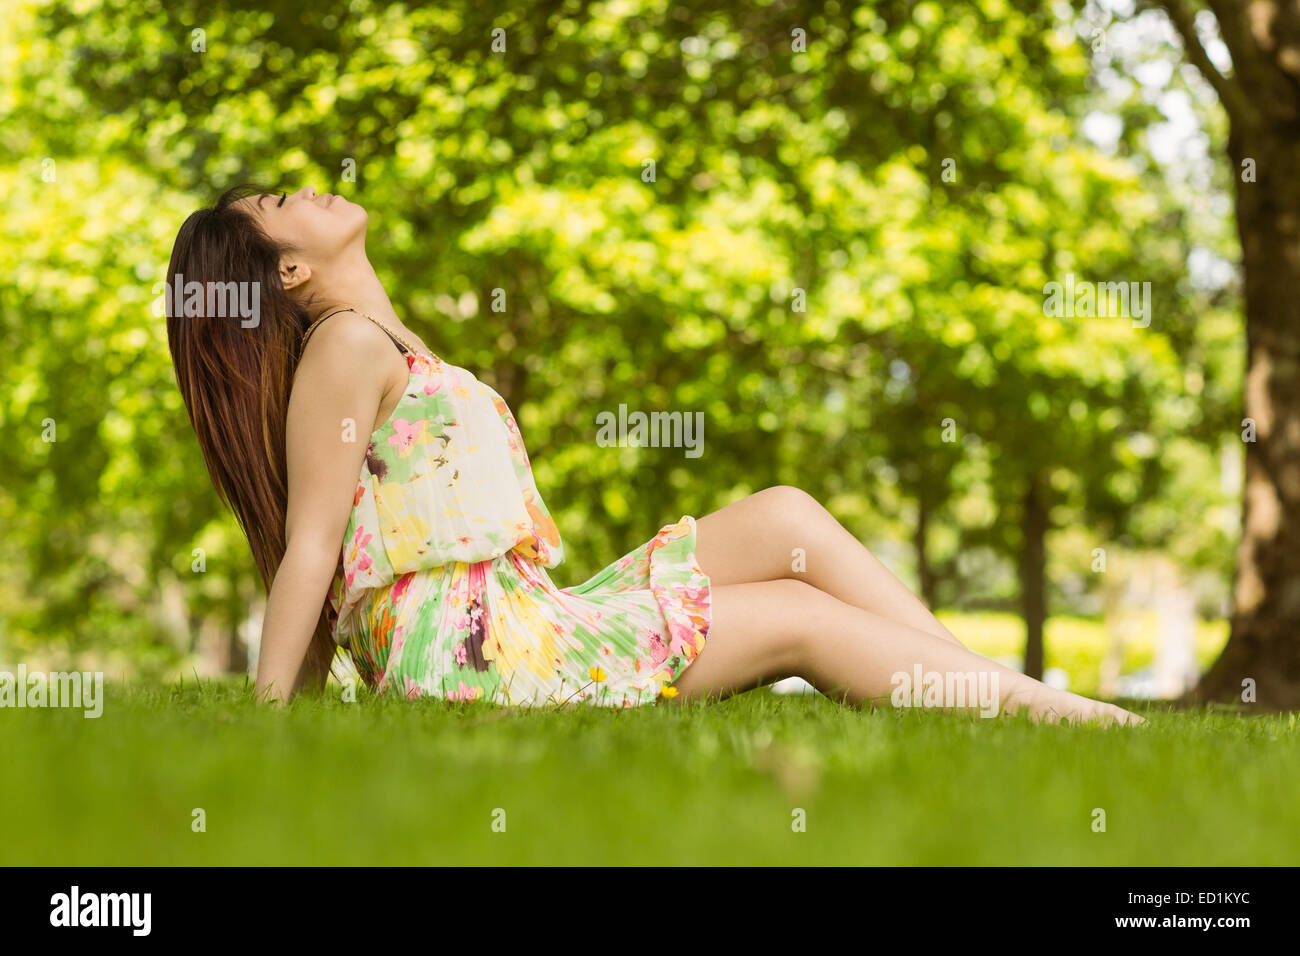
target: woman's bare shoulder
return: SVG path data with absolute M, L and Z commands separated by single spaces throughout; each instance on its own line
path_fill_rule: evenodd
M 299 375 L 313 378 L 336 375 L 390 378 L 394 370 L 405 370 L 405 360 L 386 333 L 373 322 L 354 312 L 340 312 L 321 323 L 310 336 L 301 355 L 298 369 Z
M 373 361 L 390 353 L 401 359 L 400 354 L 386 333 L 373 322 L 354 312 L 338 312 L 318 325 L 309 337 L 300 360 L 300 367 L 309 364 L 333 363 L 354 364 Z

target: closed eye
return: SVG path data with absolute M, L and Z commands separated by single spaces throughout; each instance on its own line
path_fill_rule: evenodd
M 287 193 L 282 193 L 282 196 L 277 204 L 277 208 L 283 205 L 287 197 Z

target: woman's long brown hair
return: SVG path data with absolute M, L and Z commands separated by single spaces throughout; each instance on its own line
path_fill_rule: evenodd
M 168 339 L 178 384 L 216 492 L 232 510 L 248 540 L 263 584 L 268 591 L 286 550 L 287 473 L 286 452 L 286 418 L 291 384 L 302 350 L 302 338 L 311 320 L 311 308 L 290 296 L 280 280 L 279 263 L 286 248 L 269 238 L 254 218 L 233 203 L 263 191 L 251 186 L 236 186 L 221 195 L 214 206 L 191 213 L 179 231 L 169 263 L 167 281 L 173 296 L 167 312 Z M 247 328 L 240 316 L 209 314 L 211 303 L 205 291 L 200 308 L 182 308 L 186 301 L 176 277 L 184 284 L 249 283 L 243 289 L 257 291 L 258 319 Z M 326 604 L 314 631 L 306 662 L 310 673 L 322 673 L 332 662 L 335 653 Z

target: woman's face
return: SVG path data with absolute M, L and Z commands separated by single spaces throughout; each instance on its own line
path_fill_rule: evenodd
M 305 187 L 293 193 L 256 195 L 244 198 L 238 203 L 259 221 L 267 234 L 275 241 L 293 247 L 294 258 L 319 267 L 337 259 L 350 247 L 364 240 L 368 216 L 364 208 L 341 197 L 327 193 L 319 195 L 312 187 Z

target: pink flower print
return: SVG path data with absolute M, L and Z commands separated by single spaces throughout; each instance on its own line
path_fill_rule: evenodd
M 668 645 L 663 641 L 660 635 L 654 634 L 650 642 L 650 657 L 652 665 L 656 669 L 665 662 L 669 655 L 670 649 Z
M 350 555 L 350 560 L 354 562 L 357 558 L 357 553 L 366 547 L 373 536 L 365 531 L 364 526 L 358 526 L 354 534 L 352 541 L 352 551 Z
M 670 637 L 670 649 L 673 654 L 680 654 L 689 651 L 693 653 L 695 646 L 693 629 L 676 622 L 669 622 Z
M 464 641 L 455 644 L 454 655 L 457 663 L 463 666 L 467 663 L 468 655 Z
M 410 360 L 409 365 L 410 369 L 417 374 L 431 375 L 441 370 L 442 364 L 440 360 L 435 357 L 418 354 L 413 354 Z
M 365 528 L 359 525 L 354 534 L 345 563 L 347 572 L 346 577 L 348 586 L 351 587 L 357 573 L 368 570 L 373 564 L 373 560 L 365 549 L 373 536 L 365 532 Z
M 395 420 L 393 424 L 394 434 L 390 435 L 387 440 L 390 445 L 396 447 L 400 456 L 404 458 L 409 456 L 411 449 L 418 444 L 426 444 L 433 440 L 427 429 L 428 422 L 426 418 L 415 422 L 411 422 L 403 418 Z
M 426 383 L 423 388 L 424 394 L 427 396 L 433 395 L 441 389 L 441 383 Z
M 481 689 L 477 687 L 472 687 L 463 681 L 459 681 L 458 688 L 447 692 L 446 699 L 452 701 L 473 701 L 477 698 Z
M 692 602 L 701 602 L 709 595 L 709 589 L 703 586 L 697 587 L 690 587 L 682 586 L 681 593 L 686 600 Z

